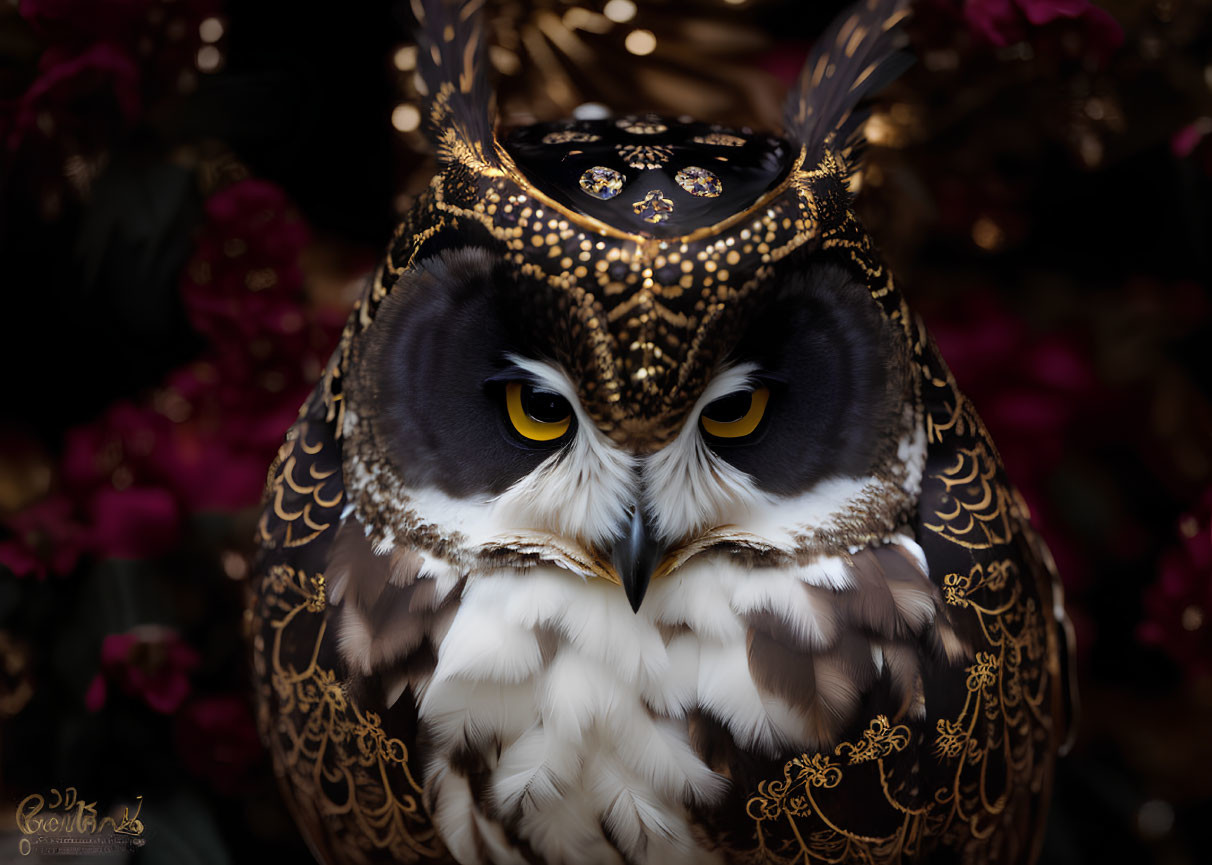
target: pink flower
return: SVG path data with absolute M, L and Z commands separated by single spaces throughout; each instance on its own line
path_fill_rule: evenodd
M 167 490 L 150 487 L 133 487 L 117 491 L 111 487 L 98 490 L 89 504 L 94 553 L 107 558 L 132 559 L 148 558 L 165 553 L 175 545 L 178 536 L 180 517 L 176 500 Z
M 113 43 L 97 43 L 78 53 L 58 46 L 46 49 L 39 62 L 39 75 L 18 102 L 8 135 L 8 148 L 15 151 L 25 142 L 36 138 L 63 147 L 69 140 L 88 151 L 103 149 L 113 123 L 110 106 L 116 107 L 122 125 L 129 126 L 137 119 L 141 106 L 139 71 L 131 56 Z
M 1179 158 L 1186 158 L 1192 155 L 1207 136 L 1212 135 L 1212 117 L 1203 117 L 1177 131 L 1171 138 L 1171 149 L 1174 155 Z
M 994 45 L 1004 46 L 1028 39 L 1031 30 L 1041 28 L 1056 22 L 1073 21 L 1081 25 L 1088 49 L 1103 61 L 1123 42 L 1123 30 L 1110 14 L 1086 0 L 963 0 L 963 16 L 972 30 Z
M 78 492 L 91 490 L 100 485 L 113 484 L 122 487 L 157 476 L 156 453 L 171 432 L 171 421 L 153 408 L 125 400 L 110 405 L 102 416 L 89 423 L 70 429 L 65 437 L 61 469 L 64 482 L 72 489 Z
M 289 206 L 285 193 L 271 183 L 250 179 L 233 184 L 212 196 L 206 203 L 208 222 L 195 245 L 195 254 L 187 266 L 181 290 L 187 314 L 194 327 L 220 349 L 230 349 L 245 372 L 249 364 L 279 352 L 297 358 L 306 344 L 306 321 L 301 310 L 303 278 L 299 260 L 310 236 L 305 226 Z
M 189 701 L 179 713 L 175 731 L 177 749 L 184 764 L 189 771 L 206 780 L 221 794 L 230 795 L 241 790 L 253 767 L 262 759 L 263 751 L 248 701 L 239 694 L 225 694 L 199 698 Z
M 1148 587 L 1144 595 L 1145 617 L 1137 631 L 1138 638 L 1144 643 L 1161 649 L 1183 668 L 1187 676 L 1212 675 L 1212 487 L 1195 508 L 1179 520 L 1176 543 L 1163 555 L 1156 581 Z
M 90 41 L 105 39 L 121 39 L 132 40 L 146 20 L 155 0 L 21 0 L 19 13 L 44 35 L 62 40 L 83 39 Z
M 18 576 L 36 576 L 42 580 L 50 573 L 61 575 L 69 573 L 75 566 L 80 557 L 90 549 L 91 536 L 87 528 L 78 518 L 70 498 L 62 493 L 45 498 L 10 518 L 6 525 L 13 535 L 12 539 L 0 542 L 0 562 Z
M 154 625 L 140 625 L 123 634 L 110 634 L 104 638 L 101 648 L 101 668 L 92 681 L 85 696 L 86 707 L 92 712 L 98 712 L 104 705 L 109 687 L 114 686 L 127 695 L 140 700 L 153 710 L 163 714 L 171 714 L 181 706 L 190 691 L 189 674 L 201 662 L 197 652 L 182 641 L 176 631 L 166 627 Z

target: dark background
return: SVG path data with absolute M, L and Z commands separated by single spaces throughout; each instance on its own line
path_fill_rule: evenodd
M 400 209 L 428 177 L 421 138 L 396 106 L 414 105 L 407 3 L 353 3 L 325 6 L 231 0 L 28 0 L 0 5 L 0 801 L 5 822 L 25 795 L 74 784 L 101 812 L 143 794 L 147 861 L 235 863 L 270 854 L 309 861 L 278 799 L 248 703 L 241 626 L 249 541 L 265 467 L 327 356 L 360 280 L 384 248 Z M 983 415 L 1060 566 L 1077 630 L 1084 711 L 1079 747 L 1060 766 L 1048 861 L 1205 863 L 1212 798 L 1212 324 L 1212 3 L 1118 0 L 1102 11 L 1081 0 L 921 0 L 909 32 L 919 63 L 879 99 L 859 206 L 915 308 L 926 317 L 959 381 Z M 571 2 L 493 5 L 502 110 L 507 123 L 559 117 L 586 100 L 776 129 L 780 98 L 812 40 L 842 4 L 781 1 L 642 3 L 629 21 L 570 15 Z M 529 50 L 551 20 L 568 26 L 586 54 Z M 638 27 L 656 36 L 652 55 L 630 54 L 625 37 Z M 17 857 L 13 823 L 4 822 L 0 861 Z

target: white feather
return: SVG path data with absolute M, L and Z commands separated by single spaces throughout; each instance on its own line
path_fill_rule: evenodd
M 445 638 L 442 642 L 434 677 L 437 682 L 455 679 L 490 682 L 516 683 L 528 678 L 539 670 L 542 660 L 540 646 L 533 630 L 517 626 L 500 615 L 499 610 L 509 590 L 504 580 L 480 579 L 469 584 Z
M 799 579 L 808 584 L 837 591 L 847 590 L 855 587 L 848 564 L 842 558 L 835 556 L 822 556 L 808 565 L 803 566 L 795 570 L 796 575 Z
M 529 810 L 546 807 L 562 795 L 562 790 L 580 775 L 582 758 L 578 741 L 571 741 L 549 733 L 540 722 L 536 722 L 518 739 L 503 750 L 492 776 L 492 792 L 495 803 L 503 814 L 512 814 L 516 809 Z
M 669 540 L 688 537 L 704 529 L 742 521 L 758 502 L 770 502 L 773 498 L 762 493 L 751 477 L 716 455 L 706 444 L 699 430 L 698 416 L 709 403 L 733 392 L 751 387 L 751 375 L 758 367 L 747 363 L 731 368 L 716 376 L 704 390 L 675 439 L 647 460 L 643 469 L 647 507 L 655 523 L 656 533 Z
M 623 865 L 623 860 L 605 838 L 602 832 L 599 811 L 586 792 L 576 785 L 543 808 L 528 811 L 519 823 L 520 835 L 547 861 L 564 865 Z
M 552 364 L 511 355 L 510 360 L 528 373 L 539 383 L 566 398 L 576 414 L 577 425 L 572 441 L 501 495 L 494 503 L 494 516 L 501 527 L 544 530 L 591 545 L 605 546 L 616 537 L 636 498 L 635 458 L 610 441 L 598 428 L 579 402 L 575 386 L 563 370 Z
M 352 672 L 368 676 L 372 670 L 371 653 L 373 642 L 368 623 L 355 605 L 349 604 L 341 609 L 340 622 L 337 632 L 337 645 L 339 653 Z
M 617 680 L 607 666 L 596 659 L 586 657 L 569 648 L 562 648 L 546 671 L 541 691 L 536 694 L 544 725 L 552 734 L 568 740 L 580 741 L 600 718 L 604 718 L 612 711 L 615 704 L 625 699 L 625 694 L 619 693 Z
M 744 640 L 722 645 L 706 642 L 701 645 L 698 687 L 700 705 L 725 726 L 739 746 L 774 757 L 781 748 L 791 745 L 801 747 L 813 744 L 802 716 L 793 711 L 780 700 L 763 696 L 758 690 L 750 674 Z
M 815 648 L 822 648 L 831 644 L 836 637 L 837 625 L 829 609 L 821 607 L 821 602 L 807 591 L 798 579 L 789 579 L 787 573 L 780 569 L 755 570 L 735 582 L 731 599 L 732 609 L 741 616 L 761 612 L 772 612 L 789 625 L 799 640 Z
M 724 642 L 744 640 L 745 627 L 731 607 L 731 586 L 726 584 L 725 576 L 716 568 L 720 560 L 707 557 L 698 557 L 666 577 L 655 581 L 650 588 L 641 612 L 650 616 L 659 623 L 672 626 L 685 625 L 702 638 Z
M 667 720 L 655 720 L 639 706 L 629 706 L 628 712 L 618 712 L 612 720 L 617 727 L 615 754 L 618 760 L 626 766 L 664 801 L 683 801 L 704 804 L 716 801 L 726 788 L 726 781 L 707 767 L 690 747 L 686 725 Z
M 532 684 L 528 682 L 513 684 L 474 682 L 456 679 L 440 681 L 433 678 L 420 701 L 419 714 L 434 736 L 435 758 L 440 759 L 444 750 L 466 742 L 483 747 L 510 744 L 533 724 L 535 716 Z
M 697 686 L 699 663 L 699 640 L 692 632 L 675 636 L 665 648 L 670 663 L 661 677 L 650 682 L 642 691 L 643 699 L 654 711 L 670 717 L 683 718 L 698 702 Z
M 660 676 L 668 664 L 664 644 L 658 632 L 645 617 L 636 615 L 631 609 L 625 595 L 619 587 L 603 581 L 594 581 L 583 586 L 577 602 L 567 606 L 559 618 L 551 620 L 549 624 L 559 630 L 579 653 L 599 661 L 625 684 L 641 684 Z
M 629 858 L 648 861 L 644 855 L 647 840 L 652 837 L 674 844 L 687 844 L 689 832 L 682 815 L 669 810 L 653 795 L 653 791 L 625 765 L 600 751 L 586 767 L 587 793 L 611 835 Z
M 568 608 L 584 595 L 585 581 L 554 565 L 544 564 L 532 568 L 511 578 L 509 591 L 500 608 L 501 614 L 515 625 L 526 628 L 551 627 L 563 618 Z

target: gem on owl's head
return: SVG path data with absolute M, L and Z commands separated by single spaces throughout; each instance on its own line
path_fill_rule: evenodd
M 696 143 L 729 147 L 738 147 L 742 146 L 746 143 L 745 139 L 735 135 L 717 132 L 714 132 L 707 135 L 694 137 L 693 140 Z
M 660 190 L 651 190 L 645 195 L 644 199 L 633 204 L 633 211 L 647 222 L 656 224 L 667 221 L 674 208 L 673 202 L 663 196 Z
M 718 177 L 711 172 L 703 168 L 695 166 L 691 166 L 678 171 L 675 177 L 676 182 L 687 192 L 695 196 L 712 198 L 719 196 L 722 191 L 722 185 Z
M 622 188 L 626 178 L 617 171 L 608 167 L 596 166 L 585 171 L 580 177 L 579 184 L 586 193 L 601 200 L 608 200 L 618 195 Z
M 752 134 L 687 119 L 648 115 L 597 121 L 563 121 L 514 129 L 501 144 L 501 151 L 513 162 L 508 171 L 522 185 L 568 209 L 573 220 L 595 220 L 595 231 L 603 228 L 635 236 L 665 239 L 683 237 L 721 223 L 754 206 L 761 198 L 775 196 L 801 156 L 800 149 L 776 136 Z M 671 204 L 635 208 L 647 192 L 656 190 Z M 699 141 L 714 135 L 732 136 L 741 146 Z M 637 134 L 634 129 L 654 129 L 659 126 L 665 131 Z M 626 186 L 634 195 L 620 194 Z
M 561 130 L 546 134 L 542 139 L 542 144 L 586 143 L 598 141 L 600 136 L 594 134 L 576 130 Z
M 617 149 L 618 154 L 631 168 L 652 170 L 659 168 L 671 159 L 673 152 L 671 146 L 661 145 L 620 145 Z
M 637 135 L 654 135 L 664 133 L 668 131 L 667 125 L 654 118 L 640 120 L 633 118 L 624 118 L 615 122 L 618 127 L 629 133 Z

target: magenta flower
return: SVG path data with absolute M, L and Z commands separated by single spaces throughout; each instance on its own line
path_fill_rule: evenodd
M 186 268 L 181 291 L 186 311 L 193 326 L 214 345 L 245 362 L 264 358 L 271 353 L 299 357 L 306 344 L 306 321 L 301 310 L 303 278 L 299 260 L 310 238 L 306 227 L 289 206 L 286 195 L 275 185 L 251 178 L 234 184 L 214 194 L 206 203 L 208 222 L 196 243 L 194 257 Z
M 16 107 L 7 140 L 9 150 L 17 150 L 28 140 L 39 138 L 62 145 L 70 140 L 88 150 L 102 149 L 112 122 L 108 106 L 114 106 L 123 125 L 129 126 L 138 118 L 141 105 L 139 70 L 132 58 L 117 45 L 98 42 L 79 53 L 59 47 L 48 48 L 40 59 L 38 77 L 22 96 Z
M 0 542 L 0 562 L 18 576 L 34 576 L 42 580 L 49 574 L 63 575 L 72 571 L 81 556 L 90 550 L 91 533 L 79 519 L 70 498 L 62 494 L 46 497 L 7 520 L 7 528 L 14 534 L 11 539 Z
M 190 692 L 189 673 L 198 666 L 200 659 L 196 651 L 181 640 L 177 632 L 167 627 L 155 625 L 140 625 L 123 634 L 110 634 L 103 639 L 101 650 L 101 668 L 92 681 L 85 696 L 86 707 L 92 712 L 100 711 L 104 706 L 111 686 L 141 701 L 157 713 L 170 714 L 177 711 Z
M 1156 581 L 1146 590 L 1144 598 L 1145 618 L 1136 632 L 1143 643 L 1159 648 L 1180 665 L 1188 676 L 1212 675 L 1212 487 L 1197 506 L 1179 520 L 1176 543 L 1163 555 Z
M 175 731 L 177 750 L 188 771 L 208 781 L 220 794 L 232 795 L 242 788 L 252 769 L 262 757 L 263 751 L 250 708 L 246 699 L 237 693 L 195 698 L 188 702 L 179 713 Z
M 176 500 L 167 490 L 150 487 L 135 487 L 119 490 L 111 488 L 99 489 L 90 502 L 94 554 L 107 558 L 132 559 L 150 558 L 168 551 L 175 545 L 178 537 L 180 517 Z
M 1105 60 L 1123 41 L 1123 30 L 1110 14 L 1087 0 L 963 0 L 963 16 L 972 30 L 994 45 L 1004 46 L 1027 39 L 1031 31 L 1059 21 L 1074 21 L 1080 24 L 1089 47 L 1095 55 Z

